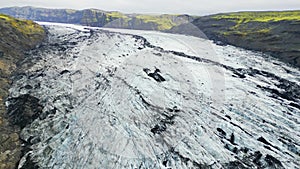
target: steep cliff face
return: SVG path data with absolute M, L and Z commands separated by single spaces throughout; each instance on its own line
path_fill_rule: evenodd
M 300 11 L 286 11 L 284 12 L 244 12 L 220 14 L 202 17 L 193 21 L 194 24 L 208 36 L 208 38 L 225 43 L 253 50 L 269 53 L 274 56 L 283 61 L 294 65 L 300 67 L 300 27 Z
M 15 126 L 9 121 L 7 117 L 9 116 L 6 112 L 5 103 L 4 105 L 5 100 L 8 95 L 8 91 L 10 84 L 10 78 L 12 74 L 16 69 L 18 62 L 24 59 L 24 51 L 34 48 L 36 45 L 40 44 L 45 37 L 45 32 L 43 28 L 37 24 L 31 21 L 25 20 L 21 20 L 15 19 L 9 16 L 0 14 L 0 80 L 0 144 L 1 142 L 0 151 L 0 169 L 6 169 L 15 168 L 21 154 L 21 147 L 18 134 L 20 130 L 19 127 Z
M 108 12 L 96 9 L 77 10 L 65 9 L 49 9 L 29 7 L 13 7 L 11 8 L 4 8 L 0 9 L 0 12 L 19 18 L 30 19 L 30 20 L 52 22 L 67 23 L 84 25 L 88 26 L 121 28 L 132 29 L 155 30 L 166 30 L 183 23 L 187 23 L 191 21 L 192 17 L 185 15 L 145 15 L 133 14 L 131 15 L 113 11 L 114 12 Z

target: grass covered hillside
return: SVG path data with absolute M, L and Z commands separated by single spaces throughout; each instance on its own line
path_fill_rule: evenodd
M 24 35 L 30 37 L 28 38 L 32 38 L 32 35 L 43 33 L 44 33 L 44 31 L 42 27 L 30 20 L 19 20 L 11 17 L 7 15 L 1 14 L 0 15 L 0 20 L 2 20 L 2 24 L 5 24 L 14 28 Z
M 24 51 L 29 50 L 33 48 L 37 45 L 42 42 L 45 37 L 45 32 L 43 28 L 37 24 L 31 21 L 26 20 L 22 20 L 16 19 L 6 15 L 0 14 L 0 80 L 0 144 L 0 169 L 10 169 L 15 168 L 19 160 L 21 151 L 21 147 L 19 137 L 19 128 L 10 124 L 7 118 L 5 104 L 5 100 L 8 95 L 8 91 L 10 83 L 10 78 L 12 74 L 17 68 L 17 62 L 21 61 L 24 57 Z
M 229 19 L 235 22 L 240 23 L 244 23 L 256 21 L 258 22 L 283 21 L 289 21 L 300 20 L 299 15 L 300 17 L 300 11 L 281 11 L 279 12 L 240 12 L 224 14 L 220 14 L 213 16 L 213 18 L 218 19 Z
M 198 27 L 211 39 L 233 45 L 253 50 L 269 53 L 283 61 L 290 63 L 300 68 L 300 11 L 282 11 L 278 12 L 242 12 L 219 14 L 201 17 L 192 22 Z
M 131 29 L 154 30 L 167 30 L 174 26 L 177 26 L 184 23 L 191 21 L 191 17 L 186 15 L 153 15 L 131 14 L 125 14 L 115 11 L 106 11 L 95 9 L 76 10 L 68 9 L 51 9 L 28 7 L 13 7 L 9 8 L 4 8 L 0 9 L 0 12 L 19 18 L 30 19 L 30 20 L 52 22 L 67 23 L 84 25 L 100 27 L 107 27 L 122 28 Z

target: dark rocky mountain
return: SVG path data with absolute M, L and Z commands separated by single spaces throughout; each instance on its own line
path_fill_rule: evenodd
M 193 21 L 194 26 L 195 25 L 207 35 L 209 39 L 236 46 L 248 49 L 268 53 L 283 61 L 291 64 L 300 67 L 300 11 L 284 11 L 280 12 L 244 12 L 221 14 L 201 17 Z
M 0 169 L 10 169 L 15 168 L 19 160 L 21 153 L 21 145 L 18 133 L 20 132 L 20 128 L 18 126 L 14 126 L 9 119 L 7 113 L 6 115 L 5 101 L 8 95 L 9 90 L 11 82 L 10 78 L 18 66 L 18 62 L 19 62 L 25 58 L 24 52 L 34 48 L 42 42 L 46 35 L 44 29 L 40 26 L 32 21 L 15 19 L 9 16 L 0 14 L 0 81 L 0 144 Z

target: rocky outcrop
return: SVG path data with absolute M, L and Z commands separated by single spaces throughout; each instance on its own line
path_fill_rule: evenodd
M 22 95 L 16 98 L 12 98 L 8 99 L 9 106 L 8 109 L 8 113 L 9 119 L 13 125 L 17 125 L 18 126 L 22 129 L 27 125 L 28 125 L 37 118 L 38 118 L 42 111 L 43 108 L 44 107 L 39 104 L 39 99 L 32 96 L 28 94 L 24 94 L 26 95 Z M 29 89 L 31 88 L 26 88 Z
M 8 120 L 9 116 L 6 111 L 5 101 L 8 95 L 8 90 L 11 83 L 10 78 L 17 69 L 18 63 L 25 59 L 25 54 L 24 52 L 33 48 L 34 48 L 42 42 L 46 35 L 44 29 L 40 26 L 32 21 L 15 19 L 9 16 L 0 14 L 0 82 L 0 144 L 0 169 L 10 169 L 15 168 L 18 162 L 21 155 L 21 143 L 19 139 L 20 125 L 22 121 L 16 120 L 14 124 L 11 120 Z M 25 113 L 23 108 L 20 107 L 18 113 Z M 13 116 L 20 119 L 19 116 L 21 114 L 14 114 Z M 30 113 L 28 108 L 28 113 Z
M 229 13 L 201 17 L 193 21 L 192 23 L 205 33 L 208 38 L 224 44 L 228 44 L 252 50 L 268 53 L 284 62 L 289 63 L 297 67 L 300 67 L 300 43 L 299 39 L 300 35 L 300 11 L 287 11 L 285 12 L 251 12 Z

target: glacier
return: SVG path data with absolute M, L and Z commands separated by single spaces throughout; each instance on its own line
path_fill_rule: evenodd
M 48 31 L 48 40 L 36 49 L 28 53 L 26 58 L 20 65 L 19 71 L 15 74 L 7 103 L 11 114 L 16 113 L 15 107 L 20 100 L 26 104 L 34 97 L 35 102 L 27 105 L 33 108 L 40 107 L 22 129 L 21 138 L 23 140 L 24 152 L 18 168 L 30 167 L 59 169 L 64 168 L 166 168 L 296 168 L 300 167 L 300 70 L 280 62 L 263 53 L 249 51 L 231 46 L 220 46 L 208 40 L 189 36 L 147 31 L 98 28 L 64 24 L 42 23 Z

